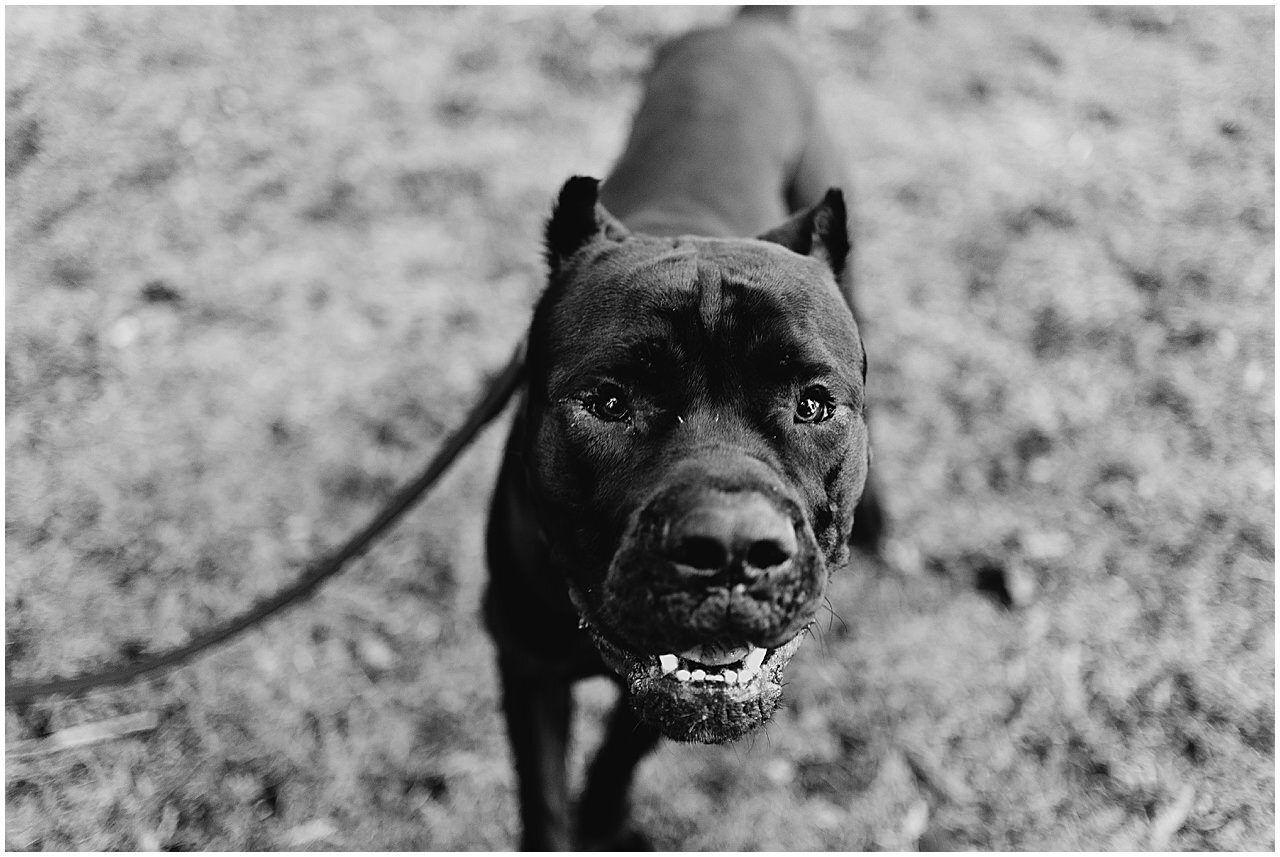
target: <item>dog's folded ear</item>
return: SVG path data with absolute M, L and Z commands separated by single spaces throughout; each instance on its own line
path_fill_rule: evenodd
M 822 200 L 811 207 L 797 213 L 784 223 L 759 236 L 759 239 L 782 245 L 797 253 L 814 257 L 826 263 L 838 279 L 844 273 L 850 250 L 847 211 L 842 191 L 837 188 L 830 188 Z
M 630 231 L 598 202 L 599 181 L 593 177 L 574 176 L 563 185 L 546 229 L 546 257 L 552 273 L 556 273 L 564 262 L 589 243 L 597 239 L 619 241 L 630 235 Z

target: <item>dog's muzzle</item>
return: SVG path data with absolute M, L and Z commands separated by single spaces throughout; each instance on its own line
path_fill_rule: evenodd
M 635 514 L 596 599 L 575 596 L 581 615 L 606 663 L 627 681 L 632 703 L 640 717 L 673 739 L 711 743 L 733 740 L 766 721 L 779 703 L 783 671 L 813 619 L 825 585 L 826 567 L 800 505 L 777 486 L 684 483 L 660 491 Z

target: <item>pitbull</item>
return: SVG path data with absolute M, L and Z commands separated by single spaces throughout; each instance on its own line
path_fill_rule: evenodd
M 864 492 L 870 466 L 865 396 L 866 358 L 853 312 L 844 171 L 795 54 L 782 8 L 748 7 L 726 26 L 689 33 L 658 51 L 624 153 L 605 183 L 579 176 L 565 182 L 545 230 L 548 285 L 535 310 L 527 339 L 526 378 L 493 498 L 486 538 L 491 579 L 485 602 L 486 622 L 496 642 L 505 716 L 515 763 L 526 851 L 644 847 L 628 820 L 628 792 L 636 764 L 661 738 L 714 744 L 734 740 L 764 724 L 779 704 L 785 668 L 816 618 L 830 574 L 848 563 L 851 544 L 875 547 L 883 525 L 874 492 Z M 565 774 L 573 681 L 600 674 L 612 676 L 622 691 L 573 818 Z

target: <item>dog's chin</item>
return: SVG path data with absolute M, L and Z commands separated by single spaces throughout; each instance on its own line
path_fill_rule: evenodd
M 735 740 L 767 722 L 780 703 L 784 670 L 803 641 L 803 631 L 782 645 L 766 649 L 750 645 L 727 651 L 691 651 L 678 654 L 650 655 L 630 651 L 605 636 L 593 623 L 583 622 L 607 665 L 626 681 L 632 706 L 639 718 L 675 741 L 717 744 Z

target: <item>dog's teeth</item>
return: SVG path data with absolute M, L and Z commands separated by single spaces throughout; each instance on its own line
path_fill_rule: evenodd
M 723 682 L 725 680 L 721 674 L 714 673 L 710 673 L 705 676 L 707 681 L 719 682 Z
M 663 675 L 669 674 L 677 669 L 678 665 L 678 657 L 673 654 L 665 654 L 659 656 L 659 664 Z
M 699 669 L 695 669 L 690 675 L 692 680 L 699 681 L 704 680 L 707 676 L 706 671 Z
M 674 674 L 676 679 L 680 681 L 688 681 L 691 677 L 691 673 L 687 670 L 683 669 L 678 669 Z
M 744 658 L 744 665 L 747 671 L 754 672 L 761 668 L 767 652 L 764 648 L 755 648 Z
M 726 683 L 731 684 L 736 683 L 738 675 L 734 670 L 724 670 L 721 675 Z

